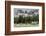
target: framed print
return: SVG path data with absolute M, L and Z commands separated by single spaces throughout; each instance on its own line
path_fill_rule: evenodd
M 25 34 L 29 34 L 40 33 L 44 33 L 45 31 L 45 17 L 44 19 L 45 14 L 45 10 L 44 3 L 40 3 L 30 2 L 26 2 L 14 1 L 5 1 L 5 35 L 12 35 Z

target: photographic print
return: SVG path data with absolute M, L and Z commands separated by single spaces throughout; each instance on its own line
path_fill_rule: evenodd
M 42 23 L 42 15 L 41 17 L 42 13 L 41 15 L 42 11 L 41 12 L 42 8 L 41 6 L 28 6 L 16 5 L 11 5 L 11 31 L 23 31 L 34 30 L 41 30 L 42 28 L 41 29 L 42 25 L 41 27 Z M 27 29 L 26 30 L 26 28 L 27 28 Z M 18 29 L 19 29 L 20 30 L 18 30 Z
M 14 27 L 38 27 L 39 25 L 39 9 L 34 9 L 22 8 L 14 8 Z
M 12 35 L 25 34 L 31 34 L 40 33 L 44 33 L 45 31 L 45 21 L 44 17 L 45 13 L 44 14 L 45 10 L 44 7 L 45 9 L 44 4 L 45 3 L 41 3 L 29 2 L 25 2 L 13 1 L 5 1 L 5 35 Z

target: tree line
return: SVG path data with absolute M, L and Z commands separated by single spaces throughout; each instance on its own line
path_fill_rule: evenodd
M 14 17 L 14 23 L 18 23 L 16 24 L 21 23 L 31 23 L 33 21 L 38 21 L 39 23 L 39 15 L 36 15 L 24 17 L 20 15 L 19 17 Z

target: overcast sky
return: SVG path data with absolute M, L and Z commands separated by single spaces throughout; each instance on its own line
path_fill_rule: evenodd
M 16 15 L 18 10 L 26 11 L 30 12 L 28 11 L 33 11 L 36 10 L 34 11 L 38 13 L 38 11 L 40 9 L 32 9 L 20 8 L 14 8 L 14 17 Z

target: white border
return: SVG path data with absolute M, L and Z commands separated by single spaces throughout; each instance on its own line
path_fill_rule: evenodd
M 11 31 L 22 31 L 33 30 L 42 30 L 42 7 L 40 6 L 24 6 L 20 5 L 22 6 L 18 5 L 11 5 Z M 39 23 L 39 27 L 14 27 L 14 8 L 25 8 L 32 9 L 30 8 L 35 9 L 39 9 L 39 21 L 40 19 Z

